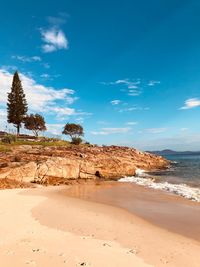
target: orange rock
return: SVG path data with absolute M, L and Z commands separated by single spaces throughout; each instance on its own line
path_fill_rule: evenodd
M 0 178 L 7 178 L 16 180 L 22 182 L 35 182 L 44 183 L 48 179 L 54 178 L 63 179 L 97 179 L 101 178 L 106 179 L 117 179 L 124 176 L 130 176 L 135 174 L 136 169 L 140 168 L 148 171 L 165 168 L 169 165 L 168 161 L 162 157 L 139 151 L 135 149 L 127 147 L 112 146 L 98 147 L 79 146 L 63 147 L 44 147 L 36 145 L 38 146 L 14 146 L 11 152 L 0 153 Z

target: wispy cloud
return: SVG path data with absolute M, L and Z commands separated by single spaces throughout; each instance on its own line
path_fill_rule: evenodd
M 120 79 L 115 81 L 109 82 L 101 82 L 101 84 L 106 85 L 119 86 L 123 86 L 125 87 L 128 95 L 131 96 L 136 96 L 140 95 L 142 91 L 139 87 L 141 83 L 142 82 L 138 79 L 136 80 L 124 79 Z M 123 89 L 122 89 L 123 91 L 125 90 Z
M 44 68 L 49 69 L 50 67 L 49 63 L 42 63 L 42 65 Z
M 130 96 L 139 96 L 143 91 L 143 87 L 152 86 L 154 86 L 160 84 L 160 81 L 155 80 L 151 80 L 147 82 L 148 81 L 143 81 L 140 79 L 119 79 L 119 80 L 108 82 L 101 82 L 101 84 L 106 85 L 122 87 L 120 91 L 125 92 Z
M 42 29 L 41 30 L 42 39 L 44 43 L 42 46 L 42 48 L 43 52 L 48 53 L 58 50 L 63 49 L 68 49 L 68 41 L 64 33 L 61 29 L 57 29 L 56 27 L 52 27 L 52 28 L 46 30 Z
M 110 103 L 113 105 L 117 105 L 121 103 L 121 100 L 112 100 Z
M 137 105 L 134 105 L 134 106 L 122 108 L 120 109 L 119 110 L 120 113 L 125 112 L 130 112 L 138 110 L 138 111 L 141 110 L 141 111 L 144 110 L 149 110 L 149 107 L 141 107 Z
M 191 99 L 187 99 L 184 104 L 184 106 L 179 109 L 183 110 L 190 109 L 200 106 L 200 99 L 196 98 L 189 98 Z
M 43 62 L 41 57 L 39 56 L 29 56 L 13 55 L 11 58 L 15 60 L 19 61 L 23 63 L 38 63 L 42 66 L 47 69 L 51 68 L 50 67 L 49 63 L 45 62 Z M 15 66 L 2 66 L 2 69 L 12 70 L 16 70 L 18 68 Z
M 69 17 L 70 16 L 66 13 L 62 13 L 64 12 L 60 13 L 59 12 L 58 16 L 48 16 L 47 19 L 48 23 L 54 26 L 58 26 L 57 27 L 62 25 L 66 23 L 66 22 Z
M 143 92 L 139 89 L 131 89 L 128 91 L 128 95 L 131 96 L 137 96 L 141 94 Z
M 124 79 L 122 80 L 118 80 L 113 83 L 116 84 L 123 84 L 128 85 L 126 86 L 130 89 L 134 89 L 138 88 L 138 85 L 142 83 L 141 82 L 140 80 L 135 81 L 131 81 L 128 79 Z
M 2 69 L 6 71 L 16 71 L 17 70 L 17 66 L 13 65 L 2 65 L 1 68 Z
M 148 128 L 150 129 L 145 129 L 146 132 L 153 134 L 157 134 L 162 133 L 167 131 L 167 128 Z
M 51 133 L 50 134 L 58 136 L 58 135 L 60 136 L 62 135 L 63 125 L 64 124 L 49 124 L 45 125 L 47 126 L 47 134 Z
M 33 79 L 21 73 L 20 76 L 29 106 L 29 112 L 40 112 L 47 115 L 51 114 L 56 117 L 67 116 L 74 116 L 87 115 L 90 114 L 82 111 L 76 110 L 70 106 L 78 99 L 75 95 L 75 91 L 73 89 L 65 88 L 58 89 L 51 87 L 47 87 L 43 85 L 39 84 Z M 0 69 L 0 86 L 1 90 L 0 99 L 0 106 L 6 108 L 7 94 L 10 90 L 13 75 L 6 70 Z
M 131 131 L 131 128 L 129 127 L 125 127 L 121 128 L 103 128 L 99 131 L 92 131 L 91 134 L 94 135 L 105 135 L 120 134 L 125 134 Z
M 126 123 L 128 125 L 137 125 L 139 123 L 135 121 L 131 121 Z
M 103 121 L 101 120 L 102 121 L 97 121 L 97 124 L 103 125 L 107 125 L 110 124 L 106 121 Z
M 74 120 L 78 123 L 82 123 L 81 124 L 84 122 L 84 118 L 83 117 L 79 117 Z
M 32 57 L 24 56 L 15 55 L 11 57 L 14 59 L 18 59 L 16 60 L 26 63 L 24 62 L 29 62 L 27 63 L 32 62 L 36 62 L 41 61 L 41 57 L 37 56 L 30 56 Z
M 46 79 L 50 79 L 50 75 L 46 73 L 44 73 L 40 75 L 40 77 Z
M 181 128 L 180 130 L 181 132 L 185 132 L 189 130 L 189 128 Z
M 6 130 L 5 127 L 6 129 L 7 117 L 7 113 L 6 109 L 0 109 L 0 122 L 1 130 Z
M 152 80 L 151 80 L 148 82 L 148 86 L 154 86 L 160 84 L 160 81 Z
M 57 78 L 61 76 L 62 75 L 56 74 L 51 75 L 47 73 L 44 73 L 40 75 L 41 78 L 45 80 L 54 80 L 52 79 Z

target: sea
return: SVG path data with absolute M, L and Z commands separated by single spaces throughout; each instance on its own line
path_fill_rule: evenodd
M 119 180 L 121 182 L 133 182 L 140 185 L 156 189 L 161 190 L 167 191 L 171 193 L 176 194 L 194 201 L 200 202 L 200 153 L 198 154 L 183 154 L 161 155 L 171 161 L 171 163 L 168 169 L 159 171 L 151 172 L 145 172 L 144 170 L 138 169 L 135 176 L 129 177 L 124 177 Z

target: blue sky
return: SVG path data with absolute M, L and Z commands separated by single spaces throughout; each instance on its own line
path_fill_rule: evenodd
M 183 1 L 146 0 L 137 1 L 132 0 L 120 1 L 71 1 L 67 0 L 49 1 L 11 1 L 1 3 L 0 16 L 0 120 L 1 130 L 13 128 L 6 123 L 6 95 L 10 89 L 13 72 L 18 69 L 29 104 L 29 112 L 38 112 L 45 117 L 48 128 L 47 134 L 60 135 L 64 124 L 68 122 L 74 122 L 81 123 L 85 129 L 85 139 L 93 143 L 127 145 L 146 150 L 170 148 L 180 150 L 200 150 L 200 15 L 200 1 Z

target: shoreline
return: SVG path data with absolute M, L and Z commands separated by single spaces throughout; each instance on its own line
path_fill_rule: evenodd
M 99 185 L 74 185 L 67 190 L 63 189 L 60 193 L 68 197 L 73 197 L 102 204 L 109 205 L 113 207 L 122 209 L 154 225 L 167 230 L 195 240 L 200 242 L 200 231 L 199 227 L 200 223 L 200 203 L 191 201 L 181 196 L 168 192 L 146 187 L 131 183 L 104 182 Z
M 49 199 L 48 200 L 50 208 L 43 213 L 38 213 L 38 211 L 47 207 L 45 203 L 42 204 L 37 208 L 32 211 L 33 216 L 42 224 L 54 228 L 58 227 L 63 230 L 72 232 L 77 235 L 90 236 L 96 239 L 104 239 L 117 242 L 123 247 L 131 249 L 148 264 L 155 266 L 183 266 L 188 267 L 199 266 L 200 262 L 200 257 L 199 253 L 200 245 L 199 241 L 174 232 L 170 231 L 163 227 L 151 223 L 143 218 L 139 217 L 138 214 L 131 213 L 123 208 L 112 206 L 109 202 L 103 203 L 95 202 L 92 196 L 86 199 L 85 196 L 90 192 L 83 190 L 79 191 L 81 187 L 72 186 L 67 189 L 59 188 L 49 195 Z M 62 222 L 58 219 L 66 212 L 70 214 L 68 218 L 63 217 Z M 75 190 L 78 197 L 73 194 L 69 193 L 70 190 Z M 112 189 L 113 186 L 108 185 Z M 100 186 L 95 186 L 99 188 Z
M 160 267 L 166 266 L 199 267 L 200 263 L 200 241 L 169 231 L 165 228 L 152 223 L 138 215 L 136 211 L 129 211 L 119 205 L 121 201 L 118 193 L 118 199 L 115 190 L 121 190 L 121 184 L 116 182 L 106 182 L 99 185 L 77 185 L 57 187 L 43 187 L 24 189 L 0 190 L 0 258 L 4 267 L 22 267 L 28 265 L 41 267 L 68 266 L 115 267 L 119 266 L 130 267 L 134 266 L 141 267 L 153 266 Z M 162 198 L 158 197 L 158 191 L 136 186 L 135 188 L 137 204 L 141 207 L 140 201 L 145 197 L 148 204 L 150 196 L 154 196 L 154 205 L 168 201 L 174 202 L 178 199 L 178 203 L 183 205 L 183 209 L 189 204 L 192 208 L 200 206 L 196 204 L 169 194 L 161 194 Z M 113 197 L 119 202 L 117 207 L 107 200 L 105 195 Z M 129 189 L 125 189 L 128 184 L 124 184 L 122 197 L 126 199 Z M 99 197 L 104 198 L 105 203 L 100 203 Z M 148 214 L 153 214 L 152 207 Z

